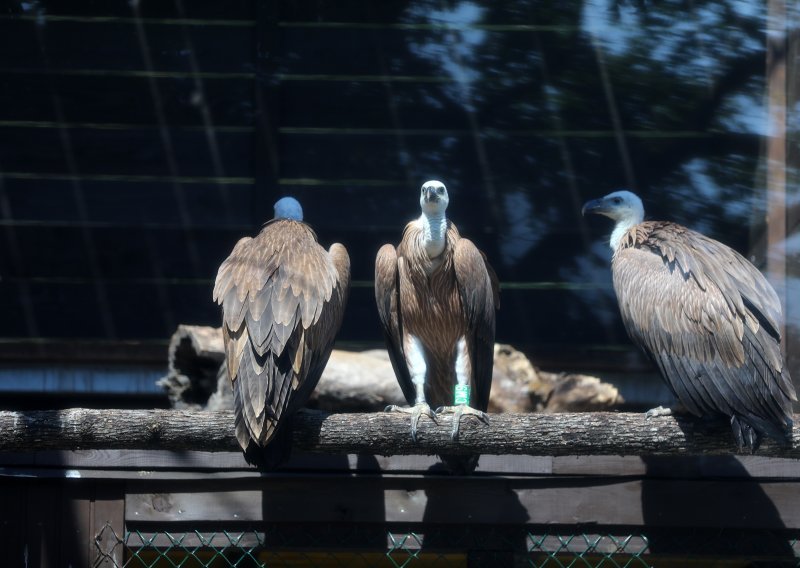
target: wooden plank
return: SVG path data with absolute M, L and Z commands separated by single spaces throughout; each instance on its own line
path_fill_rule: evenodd
M 480 460 L 475 475 L 512 476 L 540 476 L 544 475 L 605 477 L 706 478 L 800 480 L 800 460 L 757 456 L 709 456 L 641 458 L 637 456 L 505 456 L 483 455 Z M 0 453 L 0 475 L 99 478 L 108 477 L 134 479 L 199 479 L 205 477 L 234 478 L 258 478 L 263 476 L 258 470 L 246 464 L 240 452 L 205 452 L 199 451 L 175 452 L 152 450 L 77 450 L 73 451 L 10 452 Z M 436 456 L 380 456 L 360 455 L 334 456 L 297 453 L 275 474 L 279 477 L 293 473 L 344 472 L 363 474 L 405 475 L 441 473 L 441 462 Z
M 313 522 L 465 524 L 584 524 L 665 527 L 718 527 L 779 529 L 800 527 L 800 493 L 796 482 L 699 481 L 667 480 L 540 479 L 534 480 L 443 479 L 389 480 L 370 478 L 324 478 L 315 483 L 308 479 L 273 479 L 260 490 L 151 493 L 130 492 L 126 497 L 126 517 L 141 522 L 235 521 L 296 523 Z
M 565 456 L 553 458 L 553 475 L 627 476 L 642 476 L 646 477 L 695 479 L 710 478 L 775 479 L 800 479 L 800 463 L 797 459 L 768 458 L 756 455 L 743 455 L 739 456 L 652 456 L 648 457 L 628 456 Z
M 636 456 L 555 456 L 553 460 L 553 475 L 593 475 L 614 477 L 619 476 L 643 476 L 648 472 L 642 457 Z
M 199 451 L 175 452 L 152 450 L 78 450 L 74 451 L 50 451 L 23 453 L 0 453 L 0 475 L 35 475 L 59 477 L 102 478 L 106 476 L 118 478 L 141 479 L 200 478 L 207 476 L 247 478 L 264 476 L 259 471 L 246 463 L 241 452 L 205 452 Z M 281 469 L 279 475 L 293 472 L 307 474 L 317 472 L 349 472 L 361 474 L 390 474 L 441 473 L 441 462 L 436 456 L 400 456 L 344 455 L 334 456 L 295 453 Z M 481 457 L 475 473 L 490 475 L 539 475 L 551 473 L 553 459 L 549 457 L 527 456 L 497 456 L 487 455 Z
M 59 493 L 57 486 L 48 482 L 40 482 L 29 485 L 27 489 L 27 514 L 25 526 L 25 547 L 28 554 L 27 561 L 31 566 L 39 566 L 44 568 L 60 566 L 60 560 L 54 552 L 58 550 L 60 541 L 58 534 L 60 524 Z
M 93 486 L 68 481 L 60 484 L 59 515 L 58 520 L 60 527 L 60 548 L 59 561 L 61 566 L 89 566 L 94 539 L 91 515 Z
M 155 450 L 99 450 L 54 451 L 13 453 L 0 453 L 0 464 L 4 466 L 27 466 L 43 468 L 61 467 L 71 469 L 130 469 L 138 471 L 164 469 L 180 470 L 187 469 L 225 470 L 236 469 L 251 469 L 244 460 L 240 452 L 206 452 L 200 451 L 174 452 Z
M 124 560 L 123 556 L 124 552 L 121 543 L 125 532 L 124 517 L 125 511 L 124 488 L 121 483 L 98 483 L 95 487 L 95 492 L 92 513 L 91 533 L 94 545 L 92 549 L 92 566 L 100 568 L 116 568 L 123 566 Z
M 129 480 L 148 481 L 203 480 L 231 481 L 261 478 L 260 474 L 255 470 L 237 470 L 210 472 L 200 471 L 121 470 L 117 469 L 44 469 L 20 466 L 18 467 L 0 467 L 0 478 L 5 480 L 14 479 L 78 479 L 96 481 L 125 481 Z

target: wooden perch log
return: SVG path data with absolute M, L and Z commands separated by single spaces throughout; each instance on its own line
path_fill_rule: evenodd
M 615 387 L 595 377 L 580 374 L 547 372 L 536 368 L 523 353 L 509 345 L 495 344 L 492 388 L 488 409 L 493 412 L 583 412 L 615 410 L 625 402 Z M 180 325 L 172 336 L 168 352 L 168 373 L 156 383 L 164 388 L 173 407 L 179 409 L 229 410 L 233 408 L 232 389 L 224 361 L 224 348 L 221 328 L 202 326 Z M 357 352 L 334 349 L 308 404 L 310 408 L 331 412 L 377 412 L 392 404 L 406 404 L 385 348 Z M 652 407 L 664 401 L 653 401 Z
M 424 417 L 420 420 L 417 443 L 411 441 L 409 416 L 396 413 L 329 414 L 324 412 L 301 411 L 295 419 L 294 448 L 297 452 L 340 454 L 460 454 L 595 455 L 652 455 L 729 454 L 736 452 L 729 424 L 725 421 L 710 423 L 684 418 L 660 417 L 647 420 L 639 413 L 491 414 L 488 426 L 468 416 L 462 420 L 459 440 L 450 440 L 452 418 L 444 415 L 436 424 Z M 55 449 L 139 449 L 225 451 L 239 450 L 233 432 L 233 415 L 231 411 L 69 409 L 48 411 L 0 411 L 0 451 L 17 451 Z M 758 451 L 758 455 L 800 458 L 800 416 L 795 416 L 794 448 L 783 449 L 766 439 Z

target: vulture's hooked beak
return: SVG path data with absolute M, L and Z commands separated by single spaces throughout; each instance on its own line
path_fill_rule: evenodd
M 425 189 L 425 202 L 432 203 L 437 203 L 440 199 L 440 198 L 435 187 L 430 187 Z
M 592 214 L 597 214 L 606 215 L 610 212 L 611 208 L 604 198 L 600 198 L 598 199 L 594 199 L 587 202 L 583 205 L 581 212 L 584 217 L 587 213 Z

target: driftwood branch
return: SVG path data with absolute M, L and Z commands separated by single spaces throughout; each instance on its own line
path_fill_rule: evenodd
M 583 412 L 616 410 L 625 402 L 616 387 L 595 377 L 580 374 L 548 372 L 537 368 L 523 353 L 509 345 L 496 344 L 494 351 L 493 378 L 489 407 L 492 412 Z M 224 362 L 224 350 L 221 328 L 202 326 L 180 325 L 172 336 L 169 347 L 167 375 L 157 382 L 167 394 L 173 407 L 178 409 L 233 410 L 233 399 L 231 385 Z M 332 412 L 377 412 L 392 404 L 402 405 L 406 403 L 385 349 L 350 351 L 334 349 L 322 375 L 307 404 L 309 408 Z M 659 400 L 638 403 L 656 406 L 665 401 Z
M 420 421 L 417 443 L 411 441 L 409 416 L 396 413 L 329 414 L 324 412 L 302 411 L 295 418 L 294 449 L 298 452 L 341 454 L 361 453 L 382 455 L 435 454 L 516 454 L 561 456 L 566 455 L 647 455 L 728 454 L 736 452 L 729 425 L 723 421 L 712 423 L 681 417 L 659 417 L 648 420 L 638 413 L 491 414 L 488 426 L 468 416 L 462 420 L 459 440 L 451 440 L 451 416 L 442 416 L 436 424 L 424 417 Z M 239 450 L 233 432 L 233 413 L 228 411 L 162 410 L 69 409 L 48 411 L 0 411 L 0 451 L 16 451 L 54 449 L 138 449 L 232 451 Z M 767 439 L 758 451 L 758 455 L 800 458 L 800 416 L 795 418 L 794 448 L 780 448 Z

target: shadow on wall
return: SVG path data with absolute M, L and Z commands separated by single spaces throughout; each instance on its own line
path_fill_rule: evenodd
M 734 456 L 665 457 L 650 456 L 641 458 L 646 466 L 646 476 L 642 483 L 642 513 L 645 525 L 643 531 L 648 537 L 650 554 L 715 559 L 736 557 L 749 560 L 748 566 L 796 566 L 796 558 L 788 536 L 784 532 L 786 526 L 775 503 L 785 489 L 780 482 L 754 479 L 741 460 Z M 763 564 L 752 559 L 764 558 Z

